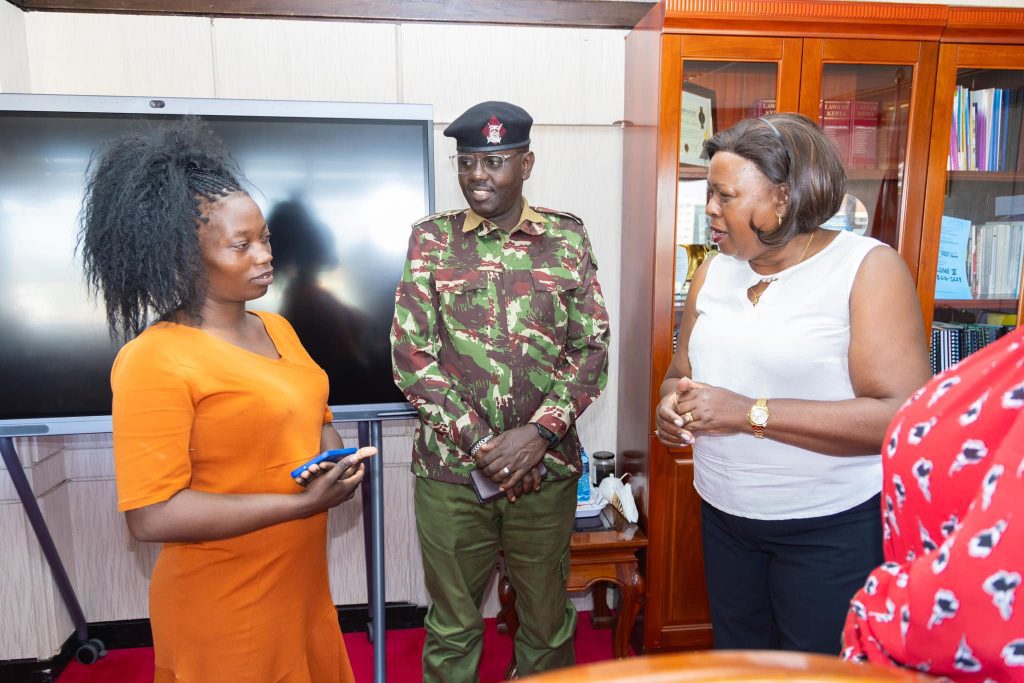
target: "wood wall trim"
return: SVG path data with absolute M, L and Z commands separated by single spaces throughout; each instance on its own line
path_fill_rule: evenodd
M 666 29 L 703 33 L 742 35 L 770 34 L 780 36 L 846 38 L 867 37 L 891 39 L 939 40 L 946 25 L 950 10 L 948 6 L 901 3 L 845 2 L 819 0 L 666 0 Z
M 1024 10 L 1009 8 L 981 8 L 951 7 L 946 30 L 942 37 L 942 42 L 959 43 L 1024 44 Z
M 425 22 L 525 25 L 625 29 L 632 29 L 657 3 L 651 0 L 635 1 L 593 0 L 290 0 L 286 2 L 271 0 L 171 0 L 157 3 L 149 0 L 10 0 L 15 6 L 27 11 L 194 15 L 217 17 L 319 19 L 368 21 Z

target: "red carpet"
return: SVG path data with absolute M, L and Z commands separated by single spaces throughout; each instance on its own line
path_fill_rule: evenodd
M 89 667 L 72 660 L 58 679 L 59 683 L 153 683 L 153 657 L 151 648 L 110 650 L 107 656 Z M 409 683 L 422 680 L 420 656 L 424 637 L 423 628 L 387 631 L 387 680 L 402 683 Z M 493 683 L 504 680 L 504 672 L 512 653 L 511 639 L 496 632 L 494 619 L 487 619 L 484 638 L 484 651 L 481 659 L 480 676 L 481 683 Z M 588 612 L 580 612 L 575 640 L 576 658 L 580 664 L 612 659 L 612 630 L 592 630 Z M 372 646 L 364 633 L 347 633 L 344 638 L 358 683 L 373 683 L 373 665 Z

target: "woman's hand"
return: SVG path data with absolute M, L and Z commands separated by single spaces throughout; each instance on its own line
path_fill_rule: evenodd
M 354 454 L 347 456 L 337 463 L 326 462 L 311 466 L 310 470 L 317 469 L 308 476 L 304 472 L 301 483 L 307 488 L 298 495 L 303 509 L 303 516 L 309 516 L 334 507 L 350 499 L 354 494 L 365 474 L 365 466 L 361 461 L 376 454 L 376 447 L 363 447 Z
M 679 417 L 681 424 L 676 430 L 690 436 L 704 434 L 725 435 L 738 433 L 745 430 L 748 424 L 747 414 L 754 401 L 748 397 L 720 388 L 697 382 L 685 376 L 677 384 L 675 394 L 669 394 L 666 398 L 674 397 L 674 410 Z
M 661 443 L 670 447 L 679 447 L 684 444 L 693 444 L 693 433 L 684 428 L 685 422 L 677 407 L 679 396 L 677 392 L 668 393 L 659 403 L 656 412 L 656 428 L 655 433 Z

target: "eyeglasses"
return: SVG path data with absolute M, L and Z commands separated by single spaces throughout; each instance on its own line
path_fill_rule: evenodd
M 453 168 L 458 175 L 466 175 L 472 173 L 476 167 L 479 160 L 484 171 L 489 174 L 499 174 L 503 169 L 508 159 L 521 155 L 524 152 L 516 152 L 509 154 L 489 154 L 480 156 L 469 154 L 457 154 L 450 157 Z

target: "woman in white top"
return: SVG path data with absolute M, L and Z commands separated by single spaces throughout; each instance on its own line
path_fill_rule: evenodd
M 705 149 L 710 161 L 707 208 L 712 236 L 722 255 L 704 262 L 693 278 L 672 363 L 662 384 L 656 434 L 665 445 L 694 444 L 695 487 L 702 498 L 703 551 L 716 648 L 786 649 L 837 654 L 848 601 L 881 559 L 881 445 L 888 423 L 903 401 L 930 376 L 921 315 L 912 280 L 900 255 L 877 240 L 818 227 L 839 209 L 845 194 L 846 175 L 835 148 L 812 121 L 795 113 L 745 120 L 707 141 Z

